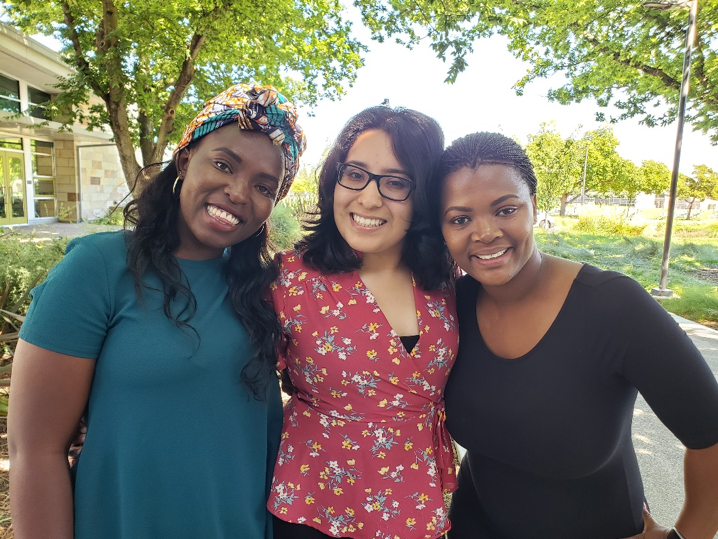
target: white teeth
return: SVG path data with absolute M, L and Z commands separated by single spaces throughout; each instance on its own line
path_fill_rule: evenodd
M 236 226 L 239 222 L 238 218 L 232 214 L 216 206 L 208 204 L 206 207 L 208 212 L 211 216 Z
M 504 250 L 498 252 L 490 255 L 476 255 L 476 257 L 482 260 L 489 260 L 497 258 L 504 254 L 507 250 L 508 249 L 504 249 Z
M 372 219 L 366 218 L 353 214 L 352 213 L 352 217 L 355 222 L 361 226 L 370 227 L 376 227 L 380 226 L 387 221 L 380 219 Z

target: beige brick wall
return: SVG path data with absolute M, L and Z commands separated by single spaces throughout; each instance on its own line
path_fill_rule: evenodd
M 82 195 L 82 220 L 93 220 L 106 215 L 109 209 L 113 208 L 119 203 L 126 204 L 128 200 L 122 201 L 129 191 L 127 187 L 116 147 L 112 146 L 93 146 L 81 147 L 80 152 L 79 175 L 82 181 L 81 191 Z
M 58 217 L 60 221 L 71 222 L 78 220 L 78 194 L 79 190 L 75 154 L 75 142 L 72 140 L 55 140 L 54 145 L 56 160 L 56 186 L 58 206 Z

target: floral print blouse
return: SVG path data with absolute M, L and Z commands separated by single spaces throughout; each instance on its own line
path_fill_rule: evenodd
M 419 339 L 411 353 L 406 351 L 399 337 L 390 326 L 373 297 L 356 272 L 324 275 L 306 266 L 300 253 L 288 252 L 278 256 L 280 273 L 270 292 L 282 324 L 286 347 L 280 359 L 280 369 L 285 366 L 297 391 L 285 407 L 283 428 L 268 509 L 280 519 L 313 527 L 330 536 L 366 539 L 412 539 L 441 537 L 449 528 L 442 492 L 456 489 L 451 443 L 444 422 L 444 388 L 459 346 L 453 287 L 447 285 L 439 290 L 424 292 L 414 282 L 414 297 L 420 331 Z

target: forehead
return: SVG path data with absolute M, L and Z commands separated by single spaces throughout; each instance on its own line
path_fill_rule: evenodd
M 240 129 L 239 125 L 233 123 L 222 127 L 202 137 L 198 142 L 198 149 L 211 152 L 228 150 L 241 158 L 243 163 L 261 167 L 272 171 L 278 177 L 282 176 L 283 166 L 283 156 L 281 146 L 273 144 L 269 136 L 260 132 Z
M 377 129 L 373 129 L 362 132 L 353 143 L 347 154 L 346 159 L 347 162 L 355 161 L 359 163 L 370 164 L 377 164 L 385 166 L 390 166 L 394 168 L 401 167 L 400 163 L 394 152 L 392 139 L 386 132 Z
M 473 169 L 469 167 L 464 167 L 449 174 L 444 181 L 444 197 L 460 193 L 470 193 L 480 196 L 484 194 L 496 194 L 500 192 L 499 196 L 506 194 L 515 194 L 525 196 L 530 196 L 530 188 L 519 171 L 509 165 L 491 164 L 485 164 Z

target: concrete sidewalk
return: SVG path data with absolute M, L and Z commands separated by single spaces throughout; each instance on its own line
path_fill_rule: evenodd
M 51 239 L 58 239 L 62 237 L 78 237 L 98 232 L 118 230 L 123 227 L 110 225 L 96 225 L 91 222 L 75 223 L 63 223 L 58 222 L 38 225 L 25 225 L 6 227 L 0 227 L 0 237 L 5 231 L 10 231 L 31 238 L 35 241 L 39 241 Z

